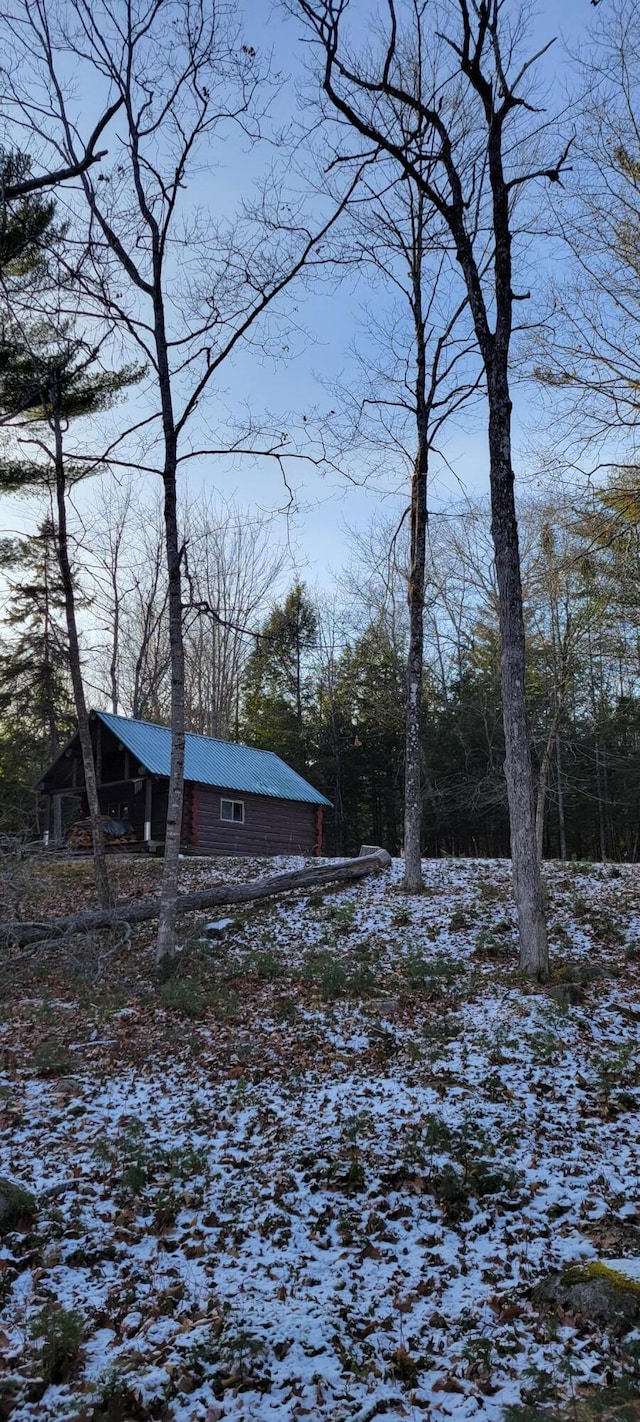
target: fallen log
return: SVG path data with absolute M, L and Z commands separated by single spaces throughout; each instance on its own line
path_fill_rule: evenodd
M 357 880 L 391 865 L 391 858 L 385 850 L 366 846 L 366 852 L 355 858 L 265 877 L 248 884 L 226 885 L 178 896 L 177 913 L 182 915 L 216 907 L 225 907 L 277 896 L 302 888 L 320 888 L 324 885 Z M 59 917 L 46 922 L 14 922 L 0 923 L 0 947 L 18 947 L 109 927 L 124 922 L 132 925 L 158 917 L 159 901 L 156 897 L 124 902 L 109 909 L 101 909 Z

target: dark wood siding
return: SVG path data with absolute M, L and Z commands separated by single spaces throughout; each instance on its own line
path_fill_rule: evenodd
M 192 782 L 186 781 L 184 787 L 182 818 L 181 841 L 183 845 L 190 847 L 197 841 L 197 821 L 196 816 L 197 798 L 199 787 Z
M 201 785 L 191 785 L 187 798 L 183 823 L 186 845 L 191 853 L 272 855 L 277 854 L 313 854 L 316 848 L 318 807 L 313 804 L 281 800 L 219 789 Z M 244 824 L 220 820 L 220 797 L 243 801 L 244 807 Z
M 287 801 L 217 789 L 187 782 L 185 786 L 182 831 L 183 848 L 192 853 L 271 855 L 280 854 L 312 854 L 316 851 L 318 832 L 318 806 L 311 804 Z M 143 841 L 145 797 L 143 780 L 136 785 L 131 781 L 100 787 L 99 798 L 103 814 L 118 805 L 126 809 L 139 841 Z M 167 781 L 157 778 L 153 780 L 152 839 L 160 844 L 164 841 L 167 806 Z M 220 820 L 220 798 L 239 800 L 244 804 L 244 824 Z
M 151 834 L 152 840 L 163 844 L 165 839 L 168 802 L 168 780 L 153 779 L 153 788 Z

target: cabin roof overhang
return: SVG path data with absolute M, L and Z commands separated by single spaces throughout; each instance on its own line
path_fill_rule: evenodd
M 187 733 L 185 740 L 185 781 L 222 790 L 330 807 L 332 803 L 275 754 L 239 744 Z M 90 716 L 92 736 L 100 737 L 104 748 L 114 744 L 131 756 L 131 764 L 127 781 L 147 776 L 168 780 L 170 771 L 171 733 L 168 728 L 99 711 L 91 711 Z M 36 788 L 43 793 L 81 793 L 85 785 L 77 730 L 36 782 Z M 66 763 L 76 763 L 76 784 L 69 784 L 65 773 Z M 107 783 L 99 776 L 98 785 Z

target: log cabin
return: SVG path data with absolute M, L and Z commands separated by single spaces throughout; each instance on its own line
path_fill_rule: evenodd
M 243 745 L 187 733 L 185 755 L 185 788 L 182 824 L 182 851 L 188 854 L 318 855 L 322 853 L 323 809 L 332 803 L 275 754 Z M 91 711 L 90 722 L 100 804 L 103 815 L 131 824 L 139 847 L 161 851 L 164 841 L 172 734 L 166 727 L 100 711 Z M 37 782 L 36 789 L 53 800 L 74 796 L 81 814 L 87 814 L 81 751 L 77 731 Z M 59 812 L 53 822 L 62 822 Z

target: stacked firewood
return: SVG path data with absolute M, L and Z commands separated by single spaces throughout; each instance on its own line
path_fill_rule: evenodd
M 129 821 L 102 816 L 100 821 L 103 837 L 107 846 L 132 843 L 136 843 L 136 835 L 132 825 Z M 91 820 L 87 818 L 76 822 L 69 831 L 67 842 L 69 847 L 73 849 L 91 849 L 93 844 Z

